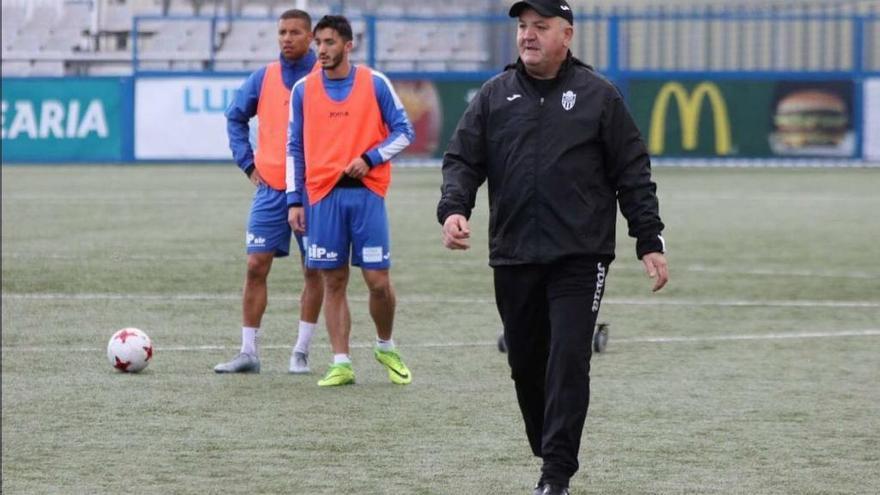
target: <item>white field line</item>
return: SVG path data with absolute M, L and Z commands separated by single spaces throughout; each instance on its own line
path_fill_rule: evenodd
M 713 342 L 757 341 L 768 340 L 793 340 L 840 337 L 880 337 L 880 329 L 864 329 L 858 330 L 823 331 L 758 334 L 747 334 L 704 336 L 672 336 L 617 338 L 611 337 L 609 344 L 678 343 Z M 46 352 L 103 352 L 103 348 L 93 347 L 26 346 L 2 346 L 2 352 L 31 352 L 35 353 Z M 475 342 L 446 342 L 410 343 L 402 346 L 406 348 L 455 348 L 496 346 L 496 341 L 479 341 Z M 156 347 L 156 353 L 167 352 L 233 351 L 240 346 L 203 345 L 201 346 L 180 346 Z M 267 350 L 277 350 L 290 349 L 290 345 L 267 345 L 260 348 Z M 362 349 L 372 347 L 373 343 L 353 343 L 350 347 Z M 329 344 L 314 344 L 314 348 L 328 348 Z
M 154 203 L 158 200 L 162 200 L 162 205 L 175 204 L 185 204 L 226 201 L 222 198 L 206 196 L 198 192 L 183 192 L 179 191 L 167 192 L 156 191 L 142 192 L 133 191 L 122 194 L 105 192 L 93 194 L 85 194 L 77 192 L 59 192 L 50 196 L 29 192 L 10 192 L 4 195 L 4 201 L 35 201 L 54 204 L 72 202 L 87 204 L 124 203 L 139 201 Z M 880 196 L 861 196 L 816 192 L 792 193 L 742 194 L 718 193 L 689 193 L 667 192 L 661 194 L 661 202 L 682 202 L 693 201 L 702 202 L 731 201 L 755 203 L 768 202 L 816 201 L 839 202 L 880 202 Z M 403 192 L 399 192 L 389 198 L 389 202 L 397 203 L 413 197 Z M 419 198 L 418 204 L 425 204 L 424 198 Z M 246 200 L 248 195 L 242 194 L 241 199 Z
M 880 197 L 870 196 L 853 196 L 826 194 L 798 194 L 772 193 L 764 195 L 742 195 L 721 193 L 717 194 L 682 194 L 668 193 L 660 195 L 661 202 L 701 202 L 734 201 L 752 204 L 767 202 L 776 203 L 780 202 L 787 203 L 798 201 L 823 202 L 866 202 L 871 203 L 880 201 Z
M 602 304 L 613 305 L 661 306 L 722 307 L 811 307 L 834 308 L 880 308 L 880 301 L 797 300 L 719 300 L 675 299 L 658 296 L 654 298 L 608 298 L 603 300 Z M 47 300 L 78 301 L 101 300 L 144 301 L 237 301 L 242 297 L 238 294 L 226 293 L 213 294 L 203 293 L 177 294 L 134 294 L 110 293 L 3 293 L 2 298 L 6 300 Z M 494 298 L 478 297 L 437 297 L 420 295 L 398 296 L 398 302 L 408 304 L 495 304 Z M 299 296 L 271 296 L 272 301 L 298 302 Z M 366 302 L 366 296 L 348 296 L 351 301 Z
M 867 337 L 880 336 L 880 329 L 866 329 L 860 330 L 825 331 L 759 334 L 722 335 L 701 337 L 697 336 L 692 337 L 688 336 L 644 337 L 616 339 L 610 337 L 609 342 L 620 343 L 673 343 L 686 342 L 737 341 L 772 340 L 803 339 L 839 337 Z
M 734 269 L 722 267 L 711 267 L 697 264 L 683 267 L 681 269 L 688 272 L 723 274 L 735 274 L 739 275 L 744 274 L 748 275 L 777 277 L 790 276 L 816 278 L 838 278 L 871 279 L 880 280 L 880 273 L 876 273 L 857 271 L 847 271 L 839 272 L 831 270 L 787 270 L 758 268 L 742 269 Z M 633 267 L 616 267 L 617 270 L 624 269 L 633 269 Z M 672 270 L 677 270 L 674 266 Z M 640 271 L 643 269 L 638 267 Z
M 880 301 L 846 301 L 824 300 L 777 300 L 759 301 L 737 300 L 721 300 L 717 301 L 707 300 L 665 299 L 640 299 L 610 298 L 602 301 L 603 304 L 622 305 L 667 306 L 723 307 L 812 307 L 835 308 L 880 308 Z
M 674 266 L 673 271 L 719 274 L 728 274 L 781 277 L 836 278 L 865 279 L 880 279 L 880 272 L 817 270 L 791 270 L 768 268 L 752 268 L 748 269 L 708 266 L 700 264 L 693 264 L 684 266 Z M 108 260 L 116 262 L 135 261 L 158 261 L 166 262 L 177 261 L 210 262 L 214 263 L 222 261 L 235 262 L 244 262 L 244 255 L 223 256 L 213 255 L 174 255 L 126 254 L 112 253 L 104 262 Z M 451 260 L 402 258 L 394 262 L 405 265 L 442 266 L 482 266 L 489 270 L 488 261 L 484 259 L 475 260 L 471 258 Z M 57 253 L 38 254 L 25 252 L 3 252 L 3 259 L 81 261 L 89 261 L 95 259 L 91 257 Z M 642 272 L 643 268 L 637 263 L 618 263 L 612 266 L 613 271 Z
M 803 269 L 793 270 L 766 268 L 753 268 L 745 269 L 729 267 L 712 267 L 698 264 L 682 266 L 674 265 L 670 268 L 673 273 L 685 272 L 730 275 L 747 275 L 767 277 L 797 277 L 820 278 L 866 279 L 880 281 L 880 272 L 858 271 L 810 270 Z M 463 260 L 411 259 L 402 259 L 394 262 L 408 265 L 441 266 L 479 266 L 484 267 L 489 271 L 488 261 L 484 259 L 476 261 L 472 259 Z M 617 262 L 611 266 L 612 277 L 615 272 L 635 272 L 644 273 L 644 267 L 639 263 Z M 211 258 L 211 261 L 216 261 L 216 258 Z

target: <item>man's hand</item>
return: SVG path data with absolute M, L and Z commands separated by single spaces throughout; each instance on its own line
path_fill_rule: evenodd
M 646 254 L 641 258 L 647 274 L 650 278 L 655 279 L 652 291 L 656 292 L 662 289 L 666 284 L 669 278 L 668 271 L 667 261 L 664 255 L 659 252 L 652 252 Z
M 305 221 L 304 208 L 301 206 L 294 206 L 289 208 L 288 215 L 288 221 L 292 229 L 298 234 L 304 234 L 306 226 Z
M 446 218 L 442 230 L 443 243 L 446 248 L 454 250 L 465 250 L 469 248 L 469 240 L 470 232 L 467 219 L 462 214 L 452 214 Z
M 254 186 L 258 187 L 263 184 L 265 184 L 259 172 L 255 167 L 249 177 L 249 179 Z
M 369 172 L 370 168 L 365 161 L 361 157 L 357 157 L 345 168 L 344 173 L 349 176 L 355 179 L 362 179 Z

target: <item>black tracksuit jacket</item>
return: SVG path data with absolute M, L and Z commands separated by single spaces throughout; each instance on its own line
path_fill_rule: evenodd
M 469 218 L 479 185 L 488 178 L 490 214 L 489 229 L 490 265 L 546 264 L 570 256 L 614 256 L 617 202 L 628 223 L 630 236 L 637 238 L 636 251 L 638 258 L 649 252 L 663 252 L 662 228 L 655 184 L 651 181 L 650 162 L 644 142 L 617 89 L 592 69 L 569 54 L 554 81 L 542 93 L 527 74 L 521 61 L 506 68 L 504 72 L 486 82 L 470 103 L 455 130 L 443 159 L 443 182 L 437 216 L 441 224 L 454 212 Z

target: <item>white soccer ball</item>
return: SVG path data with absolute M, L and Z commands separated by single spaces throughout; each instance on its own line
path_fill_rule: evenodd
M 107 356 L 110 363 L 114 368 L 122 372 L 138 372 L 147 367 L 153 356 L 153 348 L 151 340 L 145 332 L 136 328 L 123 328 L 114 333 L 107 345 Z

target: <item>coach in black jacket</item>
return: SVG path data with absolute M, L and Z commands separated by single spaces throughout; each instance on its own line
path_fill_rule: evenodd
M 564 0 L 518 1 L 510 8 L 510 17 L 519 17 L 517 39 L 520 59 L 484 85 L 464 113 L 444 155 L 442 195 L 437 212 L 442 228 L 444 245 L 452 250 L 469 248 L 469 218 L 479 186 L 488 178 L 490 213 L 489 240 L 497 306 L 503 322 L 509 362 L 530 445 L 535 455 L 543 458 L 542 473 L 534 494 L 568 493 L 569 478 L 577 471 L 579 444 L 589 402 L 590 344 L 610 262 L 614 259 L 617 202 L 628 222 L 630 235 L 636 238 L 636 252 L 658 291 L 668 278 L 655 184 L 651 180 L 650 161 L 641 136 L 615 87 L 573 56 L 568 49 L 573 33 L 571 10 Z

